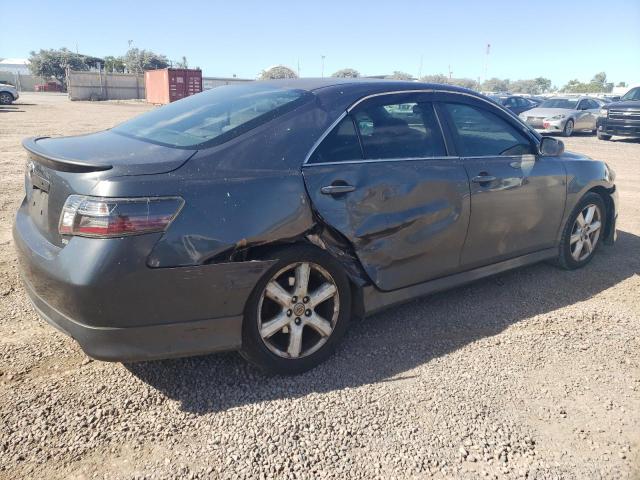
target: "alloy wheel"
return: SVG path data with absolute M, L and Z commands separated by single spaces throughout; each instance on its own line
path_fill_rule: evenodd
M 568 137 L 572 135 L 574 128 L 574 124 L 572 120 L 568 120 L 565 125 L 564 131 L 564 135 Z
M 325 344 L 334 330 L 339 314 L 340 306 L 338 289 L 334 280 L 328 272 L 320 266 L 311 262 L 300 262 L 288 266 L 278 271 L 267 283 L 258 302 L 258 329 L 263 342 L 271 352 L 281 357 L 293 359 L 305 357 L 315 352 Z
M 4 105 L 8 105 L 12 103 L 13 99 L 13 98 L 10 94 L 6 93 L 1 93 L 0 96 L 0 104 Z
M 600 209 L 596 204 L 587 204 L 577 216 L 573 226 L 570 241 L 570 249 L 573 259 L 578 262 L 586 260 L 594 251 L 598 242 L 602 225 L 602 217 Z

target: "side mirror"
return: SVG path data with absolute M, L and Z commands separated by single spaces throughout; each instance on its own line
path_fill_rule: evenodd
M 564 144 L 562 141 L 552 137 L 543 137 L 540 146 L 540 154 L 544 156 L 558 156 L 562 154 L 565 149 Z

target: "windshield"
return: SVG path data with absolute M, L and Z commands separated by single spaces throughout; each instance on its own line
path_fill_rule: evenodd
M 640 87 L 638 88 L 631 89 L 631 90 L 621 97 L 621 101 L 638 100 L 640 100 Z
M 553 98 L 543 101 L 539 106 L 539 108 L 552 108 L 571 109 L 575 109 L 578 103 L 578 99 L 569 99 Z
M 304 103 L 313 95 L 307 91 L 277 88 L 272 85 L 253 82 L 247 85 L 234 85 L 218 87 L 196 95 L 188 97 L 139 116 L 114 128 L 114 132 L 168 146 L 183 148 L 199 148 L 221 143 L 270 120 Z

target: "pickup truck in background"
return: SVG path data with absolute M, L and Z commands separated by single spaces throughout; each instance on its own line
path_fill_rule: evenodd
M 601 140 L 610 140 L 612 136 L 616 136 L 635 137 L 640 138 L 640 87 L 635 87 L 627 92 L 619 101 L 609 103 L 603 106 L 597 119 L 597 137 Z

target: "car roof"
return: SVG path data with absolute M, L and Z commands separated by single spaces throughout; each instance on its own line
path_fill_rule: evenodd
M 413 81 L 404 81 L 389 79 L 361 78 L 335 78 L 314 78 L 292 79 L 270 80 L 260 81 L 266 84 L 272 84 L 275 86 L 305 90 L 313 92 L 321 89 L 333 87 L 339 87 L 346 90 L 353 89 L 360 89 L 369 86 L 376 91 L 413 90 L 425 90 L 436 89 L 442 91 L 446 91 L 472 93 L 476 95 L 481 95 L 474 91 L 460 87 L 444 84 L 428 83 Z

